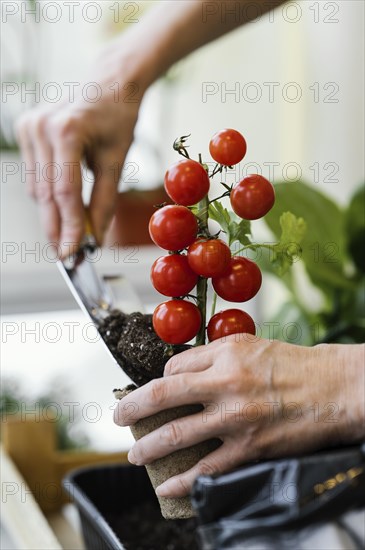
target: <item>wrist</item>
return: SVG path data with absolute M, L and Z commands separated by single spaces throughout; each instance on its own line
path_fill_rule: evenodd
M 108 50 L 111 66 L 117 67 L 117 77 L 120 82 L 133 82 L 137 84 L 142 94 L 167 70 L 174 61 L 173 48 L 174 23 L 167 20 L 164 5 L 147 11 L 140 22 L 118 37 L 109 45 Z
M 133 83 L 138 91 L 139 98 L 142 99 L 149 86 L 153 84 L 158 77 L 155 68 L 156 65 L 151 54 L 148 55 L 134 46 L 132 49 L 128 44 L 127 48 L 122 46 L 121 51 L 116 51 L 113 61 L 117 70 L 115 78 L 120 84 Z
M 299 403 L 307 420 L 308 428 L 311 432 L 313 441 L 317 442 L 319 446 L 346 444 L 361 440 L 365 437 L 364 388 L 364 346 L 354 345 L 322 344 L 309 348 L 284 344 L 287 348 L 281 352 L 281 357 L 287 360 L 281 360 L 274 371 L 275 389 L 279 389 L 283 403 L 294 402 Z
M 151 54 L 141 51 L 140 47 L 136 45 L 136 40 L 127 32 L 111 42 L 101 53 L 93 66 L 99 76 L 98 81 L 103 88 L 110 91 L 111 95 L 118 98 L 118 102 L 127 102 L 140 103 L 147 89 L 157 78 Z
M 341 398 L 344 404 L 345 440 L 349 442 L 358 441 L 365 438 L 365 370 L 364 363 L 365 345 L 338 345 L 334 344 L 333 347 L 336 354 L 338 368 L 341 374 Z
M 323 344 L 315 347 L 319 354 L 318 365 L 324 365 L 322 383 L 329 401 L 333 402 L 337 409 L 336 418 L 336 428 L 333 433 L 334 443 L 349 443 L 361 440 L 365 437 L 365 384 L 364 351 L 364 345 Z

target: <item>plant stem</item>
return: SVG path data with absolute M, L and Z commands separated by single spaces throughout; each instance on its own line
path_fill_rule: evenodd
M 205 344 L 206 316 L 207 288 L 207 279 L 200 276 L 197 285 L 197 305 L 199 309 L 201 314 L 202 320 L 201 326 L 198 334 L 196 338 L 196 346 Z M 204 232 L 208 232 L 208 195 L 198 204 L 198 211 L 197 215 L 199 219 L 199 223 L 200 227 Z
M 217 174 L 217 173 L 222 172 L 222 170 L 223 166 L 217 163 L 216 164 L 212 172 L 209 176 L 209 178 L 215 177 L 213 176 Z
M 189 155 L 186 149 L 184 148 L 182 148 L 178 150 L 178 153 L 182 156 L 188 159 L 190 159 Z
M 209 201 L 209 204 L 211 204 L 218 200 L 220 200 L 220 199 L 230 195 L 230 192 L 229 191 L 225 191 L 223 194 Z
M 217 293 L 215 292 L 214 291 L 212 304 L 211 311 L 211 316 L 212 318 L 215 313 L 217 298 Z
M 258 248 L 266 248 L 271 250 L 274 249 L 275 245 L 265 244 L 251 244 L 243 247 L 234 253 L 234 255 L 237 255 L 242 252 L 248 249 L 256 250 Z

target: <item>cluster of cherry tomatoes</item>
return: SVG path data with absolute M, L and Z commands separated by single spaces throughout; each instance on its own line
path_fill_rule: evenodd
M 157 291 L 166 296 L 174 298 L 157 306 L 153 315 L 154 330 L 163 341 L 170 344 L 181 344 L 189 341 L 199 333 L 202 320 L 201 312 L 194 303 L 186 299 L 197 284 L 199 277 L 211 278 L 213 287 L 218 296 L 229 302 L 244 302 L 254 297 L 260 288 L 262 280 L 261 271 L 255 263 L 247 258 L 231 255 L 230 249 L 225 242 L 218 238 L 201 234 L 197 218 L 189 207 L 203 200 L 209 192 L 210 182 L 208 173 L 204 166 L 195 160 L 187 158 L 178 162 L 168 169 L 165 176 L 165 190 L 175 204 L 161 207 L 152 215 L 149 225 L 150 236 L 156 245 L 168 251 L 170 255 L 159 257 L 153 264 L 151 270 L 151 281 Z M 258 174 L 246 177 L 233 188 L 230 194 L 230 200 L 233 211 L 240 217 L 249 220 L 257 219 L 265 215 L 274 204 L 275 196 L 273 187 L 269 181 Z M 219 166 L 230 167 L 240 162 L 246 154 L 246 140 L 237 130 L 225 129 L 214 135 L 209 146 L 211 156 Z M 207 333 L 209 342 L 232 333 L 255 333 L 255 324 L 251 317 L 244 311 L 237 309 L 230 309 L 213 315 L 208 324 Z

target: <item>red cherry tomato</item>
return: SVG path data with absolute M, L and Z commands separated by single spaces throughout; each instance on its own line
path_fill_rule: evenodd
M 222 338 L 231 334 L 235 334 L 248 333 L 254 335 L 256 334 L 255 324 L 250 315 L 243 311 L 238 309 L 229 309 L 216 314 L 209 321 L 207 329 L 207 333 L 209 341 L 213 341 Z
M 156 245 L 164 249 L 172 251 L 180 250 L 189 246 L 195 240 L 198 229 L 198 224 L 196 219 L 192 212 L 187 208 L 183 206 L 173 205 L 168 205 L 156 211 L 152 216 L 149 223 L 149 231 L 151 238 Z
M 221 239 L 212 239 L 208 240 L 200 239 L 196 241 L 189 247 L 187 256 L 190 267 L 196 273 L 204 277 L 217 277 L 223 275 L 228 270 L 230 265 L 231 253 L 229 248 Z
M 164 342 L 171 344 L 182 344 L 187 342 L 197 335 L 201 324 L 201 315 L 197 306 L 190 302 L 183 300 L 172 300 L 160 304 L 155 310 L 153 316 L 153 326 L 156 333 Z
M 265 216 L 275 203 L 275 193 L 273 185 L 265 178 L 260 175 L 248 175 L 232 189 L 230 199 L 232 208 L 239 217 L 249 220 L 255 220 Z
M 166 192 L 175 203 L 186 206 L 190 206 L 195 204 L 202 200 L 208 193 L 210 185 L 208 174 L 201 164 L 191 159 L 187 159 L 178 162 L 168 169 L 165 176 L 164 184 Z
M 246 142 L 243 136 L 237 131 L 233 129 L 225 129 L 216 133 L 212 138 L 209 145 L 210 154 L 217 163 L 227 166 L 231 166 L 240 162 L 245 156 L 247 148 Z
M 179 254 L 174 254 L 172 255 L 164 256 L 157 259 L 152 266 L 151 271 L 151 280 L 154 287 L 157 291 L 166 296 L 177 297 L 188 294 L 196 285 L 198 278 L 197 274 L 190 268 L 187 257 Z
M 232 257 L 229 271 L 221 277 L 213 278 L 212 282 L 214 289 L 219 296 L 225 300 L 233 302 L 244 302 L 254 297 L 260 289 L 262 280 L 261 272 L 257 264 L 247 258 L 239 257 Z

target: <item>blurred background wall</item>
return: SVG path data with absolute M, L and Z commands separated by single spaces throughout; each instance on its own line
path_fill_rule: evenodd
M 208 142 L 213 133 L 224 127 L 237 128 L 248 141 L 248 152 L 243 162 L 226 178 L 229 183 L 236 181 L 244 174 L 258 172 L 275 182 L 305 180 L 343 205 L 363 179 L 364 165 L 364 73 L 363 60 L 364 38 L 364 3 L 356 0 L 338 0 L 334 2 L 303 0 L 289 3 L 197 52 L 171 69 L 146 95 L 136 134 L 136 141 L 127 160 L 121 189 L 149 190 L 161 185 L 166 167 L 177 157 L 170 146 L 176 137 L 191 133 L 191 151 L 195 158 L 200 151 L 207 160 Z M 2 378 L 17 378 L 27 396 L 57 389 L 63 399 L 75 398 L 80 410 L 93 403 L 100 417 L 83 420 L 83 428 L 95 448 L 118 449 L 130 446 L 127 430 L 123 435 L 110 421 L 114 402 L 111 389 L 128 381 L 106 355 L 100 343 L 86 331 L 87 320 L 77 307 L 59 274 L 40 227 L 36 205 L 26 196 L 21 160 L 14 141 L 13 122 L 21 112 L 34 106 L 43 94 L 51 107 L 57 90 L 67 97 L 67 82 L 82 82 L 98 53 L 110 39 L 130 26 L 139 24 L 145 10 L 152 9 L 155 2 L 59 1 L 1 0 L 1 66 L 2 74 L 1 121 L 1 232 L 2 243 L 1 296 L 3 319 Z M 142 246 L 132 237 L 118 250 L 107 248 L 96 266 L 105 274 L 124 274 L 131 279 L 146 309 L 151 310 L 161 299 L 149 282 L 150 265 L 160 253 L 153 245 Z M 284 300 L 279 280 L 265 273 L 260 295 L 244 306 L 258 320 L 270 320 Z M 301 294 L 309 307 L 318 302 L 316 293 L 303 276 L 299 281 Z M 267 238 L 266 226 L 255 221 L 254 239 Z M 27 10 L 35 6 L 39 13 L 38 23 Z M 91 186 L 90 178 L 86 173 L 85 194 Z
M 175 137 L 191 132 L 192 151 L 206 157 L 209 139 L 214 132 L 223 127 L 235 127 L 244 134 L 248 143 L 248 152 L 240 167 L 230 177 L 233 182 L 243 173 L 260 171 L 274 181 L 304 179 L 344 203 L 363 177 L 364 128 L 363 121 L 364 68 L 362 64 L 364 4 L 355 0 L 322 2 L 303 1 L 291 2 L 195 53 L 172 69 L 161 81 L 155 84 L 146 97 L 137 132 L 137 139 L 127 162 L 139 169 L 136 175 L 125 173 L 125 187 L 152 188 L 161 182 L 167 164 L 176 158 L 171 146 Z M 152 9 L 155 2 L 80 2 L 38 2 L 39 22 L 28 11 L 32 2 L 2 2 L 2 138 L 1 225 L 2 241 L 14 244 L 7 248 L 2 267 L 2 296 L 4 312 L 70 307 L 72 303 L 52 263 L 36 258 L 30 251 L 45 245 L 36 207 L 27 196 L 17 168 L 20 161 L 18 153 L 13 147 L 12 125 L 16 114 L 34 105 L 34 96 L 27 94 L 24 98 L 18 89 L 34 89 L 35 83 L 49 98 L 55 95 L 49 83 L 56 82 L 66 96 L 65 82 L 82 82 L 88 68 L 106 42 L 131 25 L 138 25 L 146 9 Z M 145 265 L 149 265 L 151 254 L 147 248 L 138 249 L 138 263 L 123 262 L 122 270 L 131 273 L 147 302 L 150 286 Z M 74 15 L 70 23 L 71 3 Z

